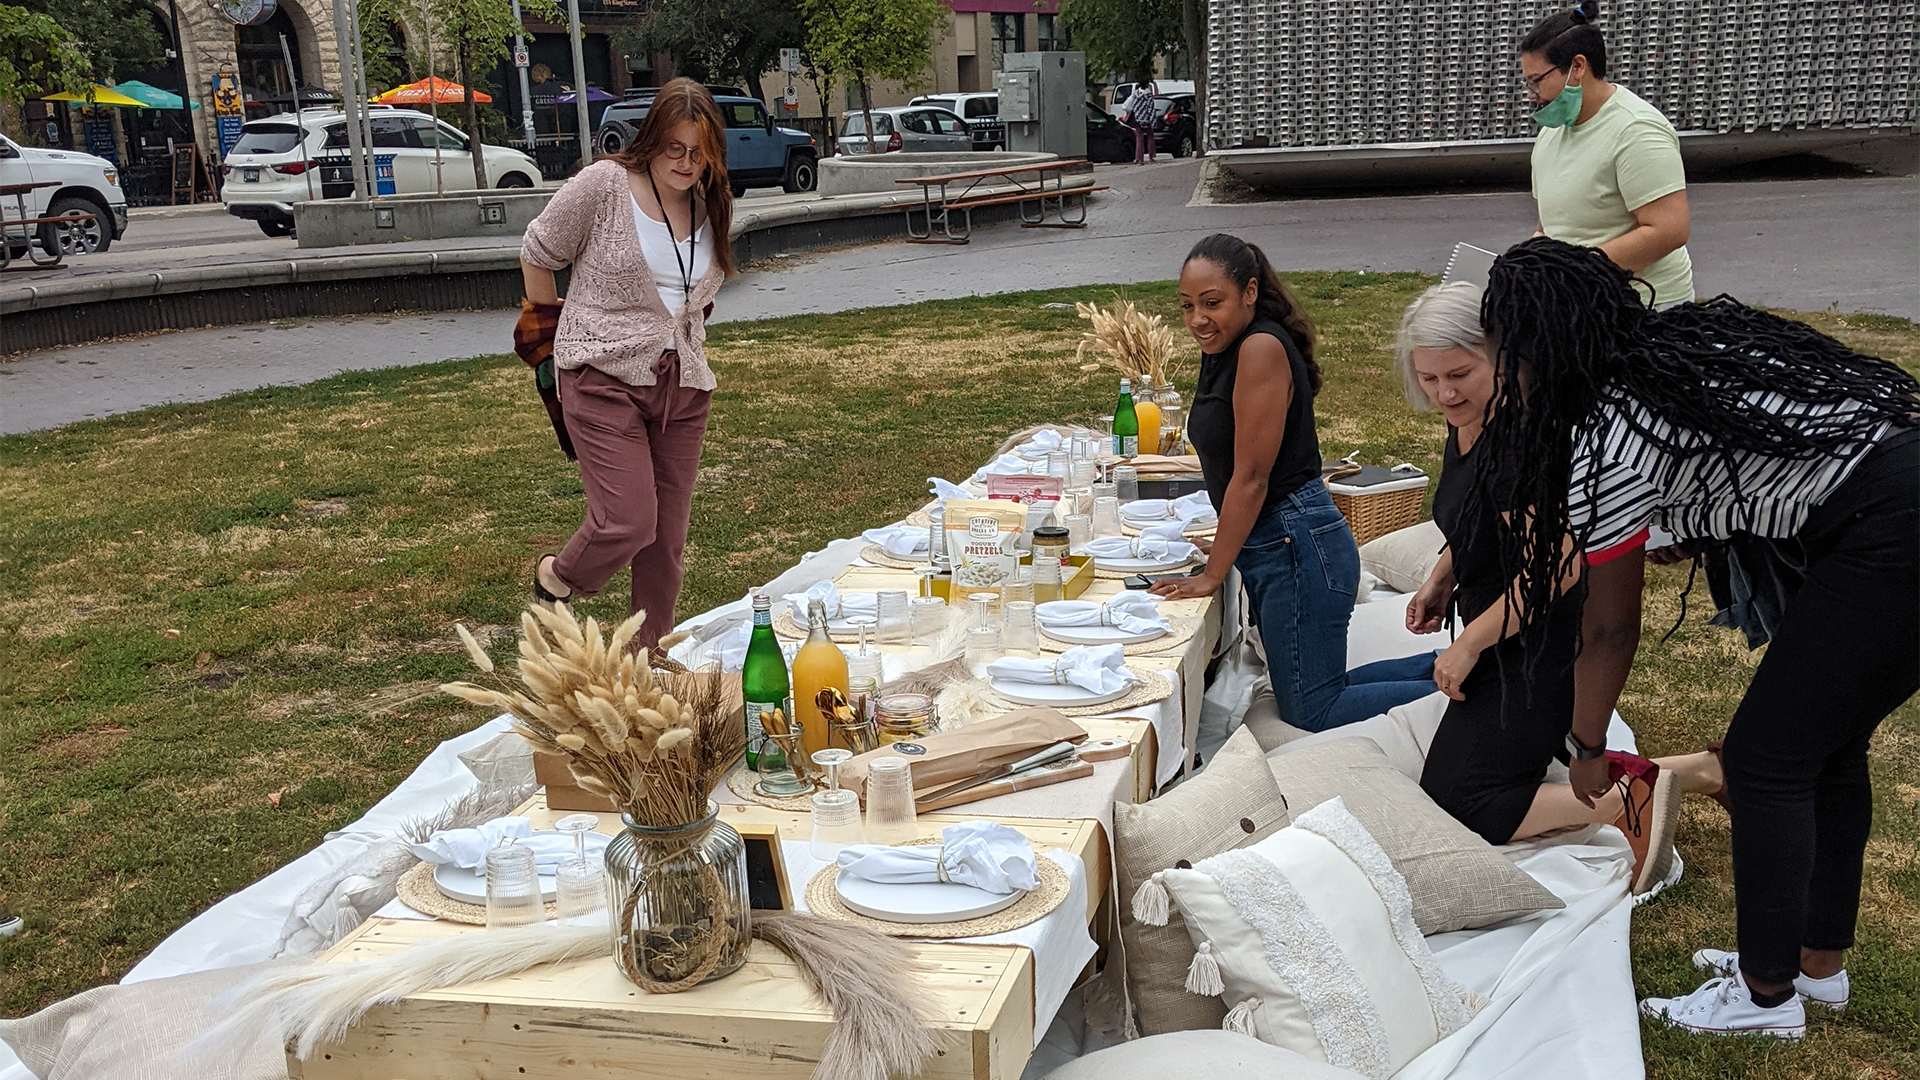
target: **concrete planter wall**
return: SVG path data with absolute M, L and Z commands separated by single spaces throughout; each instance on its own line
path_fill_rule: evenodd
M 374 200 L 316 200 L 295 204 L 294 211 L 298 243 L 301 248 L 325 248 L 459 237 L 520 236 L 559 188 L 529 190 L 511 189 L 468 194 L 384 197 Z

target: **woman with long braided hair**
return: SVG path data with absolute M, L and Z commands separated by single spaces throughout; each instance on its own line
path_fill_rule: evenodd
M 1604 734 L 1638 646 L 1645 564 L 1700 554 L 1733 599 L 1724 615 L 1769 647 L 1726 731 L 1722 753 L 1737 892 L 1738 952 L 1703 948 L 1693 960 L 1714 977 L 1689 995 L 1643 1002 L 1646 1013 L 1691 1031 L 1799 1038 L 1805 1033 L 1804 999 L 1838 1009 L 1849 997 L 1843 954 L 1853 943 L 1864 849 L 1873 810 L 1866 753 L 1874 728 L 1920 686 L 1920 382 L 1893 364 L 1856 352 L 1810 328 L 1725 298 L 1655 312 L 1634 292 L 1630 274 L 1598 251 L 1535 237 L 1494 262 L 1482 311 L 1503 392 L 1475 447 L 1476 475 L 1467 506 L 1526 504 L 1536 512 L 1503 519 L 1493 544 L 1521 626 L 1519 663 L 1530 674 L 1540 660 L 1551 600 L 1573 559 L 1584 559 L 1586 589 L 1569 743 L 1573 791 L 1586 802 L 1609 790 Z M 1643 545 L 1655 525 L 1681 538 L 1680 548 L 1648 556 Z

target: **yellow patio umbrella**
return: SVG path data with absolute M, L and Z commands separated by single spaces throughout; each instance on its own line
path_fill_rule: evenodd
M 86 94 L 78 94 L 66 92 L 45 96 L 40 100 L 73 102 L 84 105 L 147 108 L 146 103 L 118 92 L 111 87 L 96 82 L 91 89 L 91 98 Z

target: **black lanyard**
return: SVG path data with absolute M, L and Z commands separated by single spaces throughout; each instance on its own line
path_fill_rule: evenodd
M 693 223 L 694 208 L 691 193 L 689 197 L 690 231 L 688 259 L 683 263 L 678 247 L 677 238 L 674 236 L 669 213 L 660 197 L 649 166 L 647 174 L 650 186 L 663 215 L 664 222 L 667 228 L 682 282 L 684 298 L 689 299 L 694 285 L 692 271 L 697 242 L 697 227 Z

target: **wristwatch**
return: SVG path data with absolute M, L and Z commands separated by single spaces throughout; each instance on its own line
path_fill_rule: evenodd
M 1592 760 L 1604 757 L 1608 750 L 1603 739 L 1601 745 L 1594 747 L 1589 747 L 1582 743 L 1573 733 L 1569 732 L 1564 742 L 1571 760 Z

